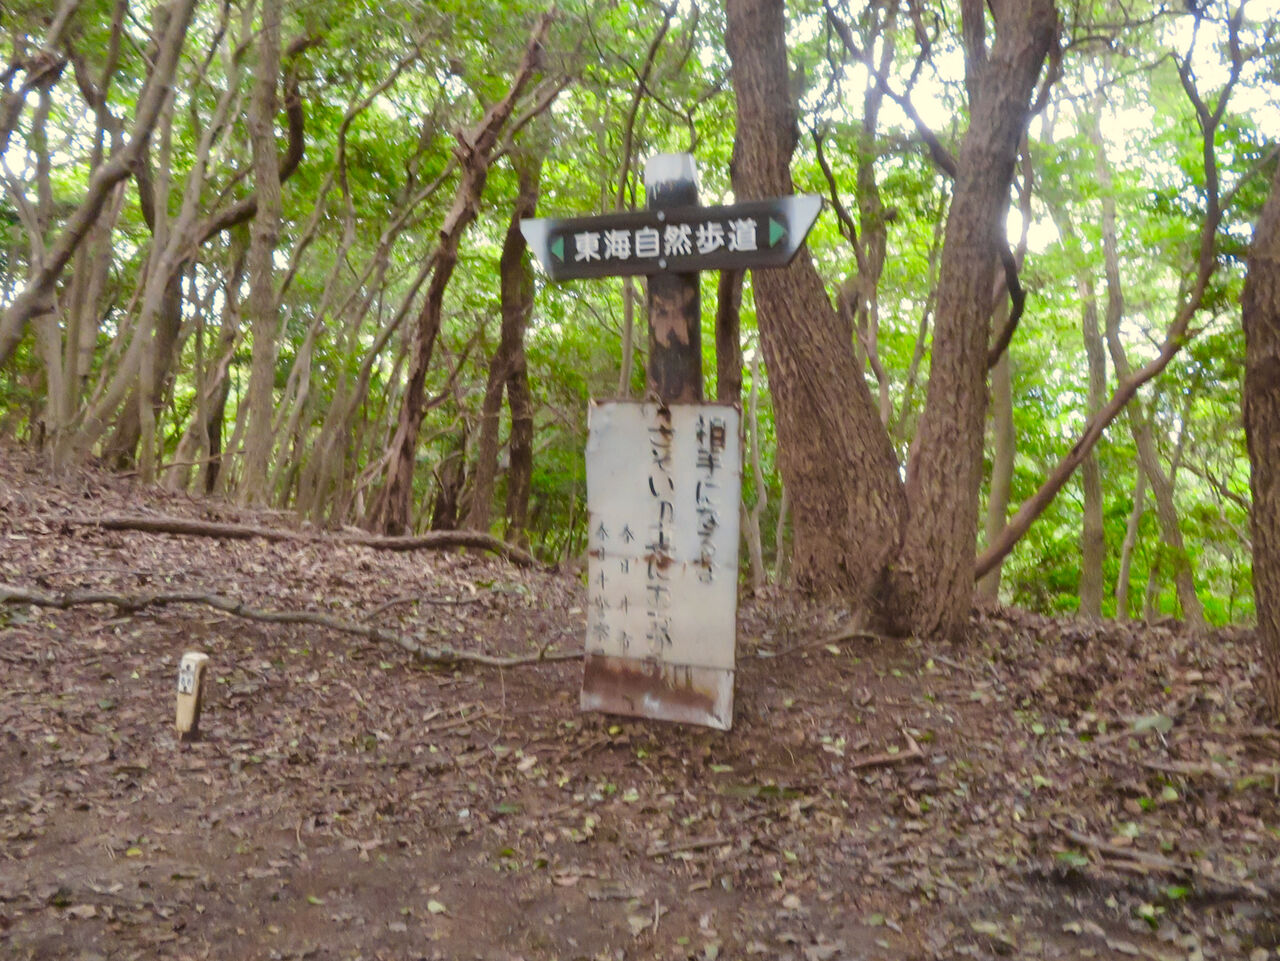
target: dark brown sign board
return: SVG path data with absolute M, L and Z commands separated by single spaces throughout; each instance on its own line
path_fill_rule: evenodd
M 721 206 L 686 206 L 560 219 L 522 219 L 521 231 L 550 278 L 555 281 L 585 278 L 784 266 L 795 257 L 821 209 L 823 200 L 818 195 L 798 195 Z

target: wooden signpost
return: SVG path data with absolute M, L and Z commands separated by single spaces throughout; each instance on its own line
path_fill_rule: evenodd
M 740 411 L 734 406 L 702 403 L 699 271 L 786 266 L 796 255 L 822 206 L 821 197 L 801 195 L 723 206 L 699 206 L 693 156 L 686 153 L 651 157 L 645 168 L 647 210 L 590 217 L 523 220 L 520 229 L 551 280 L 637 275 L 648 276 L 649 353 L 647 379 L 651 402 L 592 402 L 587 453 L 589 531 L 588 576 L 588 625 L 581 708 L 729 729 L 732 718 L 742 444 Z

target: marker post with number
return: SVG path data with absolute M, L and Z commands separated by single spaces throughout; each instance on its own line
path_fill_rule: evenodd
M 208 655 L 201 652 L 186 652 L 181 659 L 178 674 L 176 701 L 176 728 L 181 740 L 193 740 L 199 736 L 199 722 L 204 691 L 204 682 L 209 661 Z

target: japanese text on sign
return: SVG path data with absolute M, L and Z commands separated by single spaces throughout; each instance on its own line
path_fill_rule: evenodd
M 588 504 L 591 513 L 587 649 L 589 653 L 702 667 L 733 668 L 736 615 L 738 518 L 741 459 L 738 410 L 722 405 L 682 405 L 666 407 L 650 404 L 612 403 L 592 406 L 587 456 Z

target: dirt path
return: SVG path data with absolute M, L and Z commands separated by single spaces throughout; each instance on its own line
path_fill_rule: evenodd
M 313 629 L 253 624 L 206 609 L 178 608 L 123 617 L 103 606 L 62 612 L 0 606 L 0 956 L 16 958 L 617 959 L 1190 958 L 1275 958 L 1280 940 L 1280 735 L 1259 725 L 1252 638 L 1235 632 L 1196 640 L 1171 629 L 1052 621 L 1007 611 L 979 617 L 969 647 L 825 639 L 838 634 L 846 614 L 774 595 L 743 603 L 735 729 L 725 734 L 577 713 L 578 666 L 572 662 L 508 670 L 423 668 L 403 652 Z M 0 448 L 0 581 L 48 591 L 207 589 L 271 607 L 322 610 L 469 649 L 518 654 L 580 646 L 583 593 L 576 581 L 474 556 L 382 553 L 355 546 L 205 540 L 96 530 L 64 523 L 87 512 L 148 512 L 266 524 L 289 519 L 144 490 L 92 473 L 52 479 L 26 456 Z M 214 678 L 199 743 L 180 745 L 171 730 L 177 658 L 188 648 L 210 653 Z

